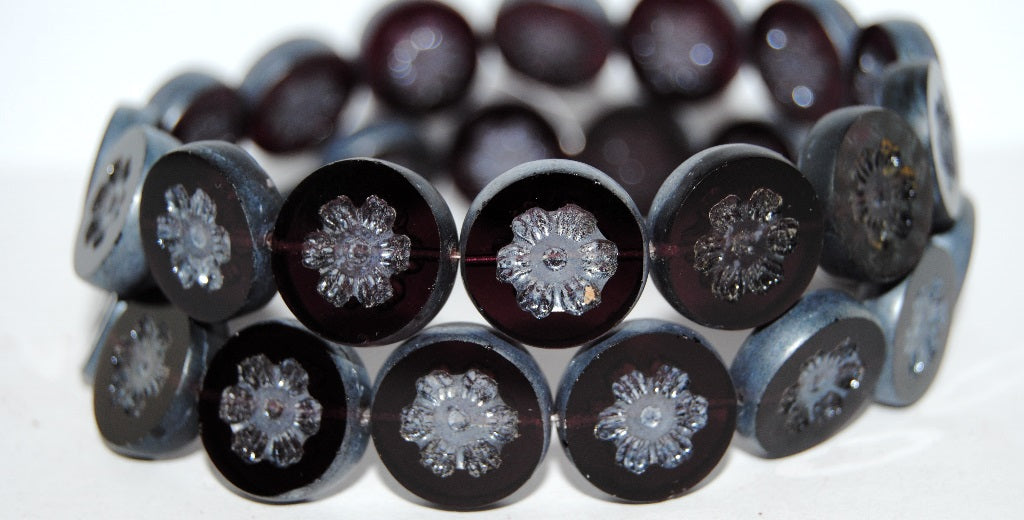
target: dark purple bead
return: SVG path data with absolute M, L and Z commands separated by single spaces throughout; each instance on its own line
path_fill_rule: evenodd
M 176 76 L 163 85 L 153 96 L 147 106 L 147 111 L 151 113 L 160 128 L 170 133 L 185 143 L 203 140 L 221 140 L 235 142 L 245 134 L 246 114 L 243 102 L 237 92 L 209 74 L 197 72 L 187 72 Z
M 484 318 L 501 331 L 529 345 L 559 348 L 579 345 L 606 332 L 626 316 L 642 292 L 647 272 L 647 237 L 643 219 L 626 192 L 603 173 L 582 163 L 557 158 L 525 163 L 499 176 L 478 195 L 468 210 L 461 234 L 462 275 L 469 295 Z
M 830 273 L 859 281 L 881 284 L 896 282 L 912 270 L 922 255 L 932 227 L 933 198 L 932 191 L 933 174 L 930 157 L 911 127 L 895 112 L 881 107 L 855 106 L 836 110 L 817 122 L 808 135 L 798 165 L 814 186 L 825 214 L 825 242 L 821 260 L 822 267 Z
M 494 38 L 507 62 L 515 69 L 532 78 L 557 86 L 568 86 L 578 84 L 594 78 L 601 69 L 612 46 L 611 28 L 602 7 L 594 0 L 506 0 L 498 14 L 495 24 Z
M 444 4 L 431 0 L 412 0 L 392 4 L 377 14 L 369 24 L 363 39 L 362 58 L 364 75 L 374 92 L 387 103 L 397 108 L 413 112 L 426 112 L 451 105 L 462 99 L 468 90 L 476 68 L 476 39 L 468 24 L 459 13 Z
M 609 111 L 596 120 L 587 131 L 586 145 L 579 159 L 603 171 L 620 184 L 630 195 L 642 213 L 647 214 L 655 195 L 663 182 L 676 167 L 690 155 L 686 141 L 680 128 L 666 110 L 650 107 L 628 106 Z
M 325 165 L 305 178 L 284 201 L 272 234 L 273 270 L 283 302 L 302 323 L 322 336 L 338 342 L 359 346 L 391 343 L 405 339 L 425 326 L 439 312 L 454 285 L 458 260 L 454 258 L 457 242 L 455 223 L 442 197 L 428 181 L 402 166 L 375 159 L 349 159 Z
M 722 130 L 713 141 L 714 145 L 737 143 L 743 143 L 755 145 L 772 150 L 782 155 L 792 162 L 795 158 L 788 143 L 774 127 L 767 123 L 755 121 L 741 121 L 732 124 Z
M 270 251 L 266 239 L 281 203 L 281 197 L 272 181 L 251 156 L 240 147 L 223 141 L 201 141 L 184 145 L 164 155 L 153 165 L 143 185 L 139 212 L 140 234 L 147 264 L 158 286 L 171 303 L 196 320 L 209 323 L 223 321 L 263 306 L 276 292 L 270 269 Z
M 380 159 L 401 165 L 429 178 L 435 172 L 434 156 L 428 149 L 419 126 L 414 121 L 401 118 L 386 118 L 374 122 L 348 135 L 340 134 L 330 140 L 324 147 L 324 164 L 346 159 L 362 157 Z
M 858 102 L 864 104 L 878 104 L 881 93 L 881 76 L 888 65 L 897 62 L 926 61 L 938 58 L 934 46 L 925 29 L 913 21 L 899 20 L 890 20 L 875 24 L 866 28 L 861 32 L 856 45 L 852 76 L 854 94 Z
M 371 418 L 374 445 L 385 468 L 398 482 L 412 493 L 444 508 L 461 510 L 481 508 L 507 497 L 525 484 L 542 462 L 550 442 L 552 406 L 550 390 L 538 365 L 526 349 L 478 324 L 448 323 L 427 329 L 393 351 L 377 374 Z
M 546 120 L 534 110 L 518 104 L 501 104 L 483 108 L 462 124 L 457 133 L 450 156 L 451 173 L 459 190 L 471 200 L 490 182 L 501 174 L 517 165 L 534 160 L 561 157 L 557 133 Z
M 695 99 L 720 91 L 735 75 L 742 60 L 742 44 L 737 22 L 738 14 L 730 0 L 642 0 L 636 7 L 623 31 L 623 45 L 629 55 L 640 80 L 655 95 L 680 99 Z
M 736 394 L 727 369 L 711 345 L 694 331 L 674 323 L 649 319 L 627 322 L 618 330 L 583 348 L 574 356 L 561 380 L 556 405 L 560 418 L 559 435 L 573 464 L 588 481 L 603 491 L 621 499 L 633 501 L 660 501 L 686 492 L 708 476 L 726 453 L 733 436 L 737 409 Z
M 221 482 L 238 494 L 261 502 L 290 503 L 321 498 L 338 490 L 340 480 L 359 460 L 365 451 L 370 432 L 361 418 L 370 401 L 370 384 L 365 367 L 353 349 L 328 342 L 291 321 L 269 321 L 247 326 L 229 338 L 208 362 L 197 409 L 202 443 L 213 467 L 219 472 Z
M 239 92 L 245 100 L 250 112 L 249 135 L 256 144 L 268 151 L 278 153 L 295 152 L 321 143 L 333 134 L 337 120 L 353 84 L 353 75 L 349 67 L 330 47 L 316 40 L 301 39 L 284 42 L 266 53 L 252 68 L 239 88 Z
M 753 55 L 772 96 L 780 108 L 791 118 L 807 121 L 815 120 L 827 113 L 846 104 L 848 97 L 847 79 L 852 58 L 852 48 L 859 29 L 851 16 L 836 0 L 782 0 L 771 5 L 765 10 L 755 24 L 752 37 Z
M 766 149 L 746 144 L 729 144 L 708 149 L 693 155 L 668 178 L 653 203 L 649 219 L 652 237 L 652 279 L 666 300 L 684 316 L 702 325 L 724 329 L 744 329 L 767 323 L 787 310 L 801 296 L 814 274 L 822 251 L 823 217 L 820 203 L 811 184 L 789 161 Z

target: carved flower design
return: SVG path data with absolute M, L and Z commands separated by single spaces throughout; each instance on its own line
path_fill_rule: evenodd
M 924 373 L 942 348 L 942 332 L 950 316 L 950 307 L 945 298 L 945 285 L 942 279 L 936 279 L 929 283 L 921 286 L 913 297 L 913 310 L 904 340 L 904 346 L 910 362 L 909 371 L 915 376 Z
M 745 293 L 763 294 L 783 279 L 783 259 L 795 248 L 798 226 L 797 220 L 779 215 L 783 200 L 781 196 L 767 188 L 759 188 L 752 193 L 748 201 L 742 201 L 735 194 L 730 194 L 714 205 L 709 212 L 711 227 L 710 233 L 700 238 L 694 245 L 694 269 L 711 279 L 711 290 L 714 297 L 732 302 L 738 301 Z
M 165 191 L 167 213 L 158 217 L 156 235 L 158 245 L 169 252 L 172 272 L 176 274 L 183 288 L 188 289 L 196 285 L 210 292 L 218 290 L 223 286 L 224 279 L 220 267 L 231 259 L 230 237 L 225 228 L 216 223 L 216 205 L 205 191 L 199 188 L 190 196 L 183 185 L 177 184 Z
M 168 378 L 169 370 L 165 363 L 165 357 L 172 339 L 164 324 L 159 324 L 148 315 L 144 315 L 136 324 L 113 345 L 110 361 L 113 368 L 108 388 L 114 404 L 120 407 L 130 416 L 139 417 L 146 406 L 147 400 L 159 392 Z
M 651 378 L 636 370 L 622 376 L 611 387 L 616 401 L 601 412 L 593 431 L 596 438 L 614 443 L 616 447 L 616 462 L 625 469 L 637 475 L 643 474 L 650 466 L 657 465 L 669 469 L 677 467 L 688 459 L 692 452 L 692 436 L 707 424 L 708 401 L 702 396 L 691 393 L 688 389 L 688 374 L 675 367 L 663 364 Z
M 905 239 L 914 228 L 914 206 L 918 188 L 917 176 L 912 166 L 903 160 L 899 146 L 883 138 L 879 147 L 862 150 L 854 170 L 855 188 L 849 195 L 854 219 L 863 225 L 872 246 L 879 250 L 887 249 L 893 241 Z
M 846 338 L 843 342 L 828 350 L 819 351 L 802 363 L 797 381 L 785 389 L 778 412 L 786 416 L 786 428 L 793 433 L 799 433 L 811 426 L 825 423 L 841 415 L 844 399 L 850 392 L 858 389 L 864 373 L 864 366 L 857 352 L 857 348 L 850 338 Z
M 618 248 L 597 229 L 597 219 L 589 212 L 574 204 L 568 204 L 555 211 L 547 211 L 534 207 L 515 217 L 512 222 L 513 241 L 499 250 L 497 256 L 497 280 L 514 285 L 520 308 L 539 319 L 547 317 L 552 312 L 564 312 L 578 316 L 598 306 L 601 300 L 601 290 L 617 270 Z
M 84 242 L 95 249 L 104 239 L 108 230 L 120 217 L 131 195 L 128 189 L 127 182 L 130 170 L 130 160 L 126 158 L 120 158 L 106 166 L 105 171 L 106 175 L 101 186 L 97 190 L 93 203 L 90 208 L 89 222 L 83 236 Z
M 478 477 L 501 466 L 502 462 L 500 455 L 503 447 L 518 437 L 518 414 L 501 400 L 495 380 L 474 368 L 465 373 L 453 375 L 443 370 L 436 370 L 418 379 L 416 383 L 417 394 L 413 404 L 402 409 L 400 433 L 404 440 L 416 443 L 420 450 L 420 463 L 441 478 L 449 477 L 457 470 L 465 470 L 471 477 Z
M 341 307 L 354 297 L 364 309 L 379 306 L 391 299 L 394 294 L 390 279 L 394 275 L 408 269 L 411 247 L 409 236 L 393 233 L 396 211 L 382 199 L 371 194 L 360 208 L 356 208 L 347 196 L 342 195 L 325 203 L 319 211 L 323 229 L 307 234 L 302 247 L 302 264 L 305 268 L 318 270 L 321 276 L 316 291 L 334 306 Z
M 308 373 L 296 360 L 289 357 L 276 366 L 263 353 L 244 359 L 238 366 L 238 383 L 222 390 L 218 417 L 230 426 L 232 433 L 231 450 L 243 460 L 254 464 L 265 460 L 279 468 L 285 468 L 300 461 L 303 457 L 305 441 L 320 430 L 322 405 L 308 393 Z

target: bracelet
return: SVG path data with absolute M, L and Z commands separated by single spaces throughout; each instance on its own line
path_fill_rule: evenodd
M 198 436 L 225 486 L 254 500 L 283 504 L 333 494 L 372 438 L 384 467 L 408 491 L 442 508 L 475 509 L 499 502 L 521 487 L 541 464 L 554 429 L 574 465 L 593 486 L 622 500 L 650 503 L 681 495 L 705 479 L 721 461 L 736 431 L 743 448 L 765 457 L 781 457 L 816 446 L 847 424 L 870 400 L 902 407 L 918 401 L 935 377 L 973 246 L 974 208 L 958 189 L 953 132 L 937 57 L 925 30 L 912 22 L 890 21 L 863 29 L 833 0 L 784 0 L 768 6 L 744 38 L 736 8 L 724 0 L 641 0 L 621 29 L 620 44 L 598 3 L 589 1 L 508 0 L 498 12 L 493 35 L 480 36 L 451 8 L 431 0 L 389 4 L 370 22 L 356 66 L 313 39 L 290 40 L 267 52 L 235 90 L 204 73 L 182 73 L 160 88 L 145 108 L 115 110 L 99 148 L 75 245 L 75 270 L 84 280 L 116 295 L 87 368 L 98 429 L 110 449 L 130 457 L 156 460 L 186 454 Z M 547 95 L 588 86 L 617 47 L 629 56 L 646 101 L 593 118 L 581 150 L 567 151 L 560 130 L 529 103 L 530 94 L 464 115 L 486 44 L 493 44 L 527 90 Z M 680 103 L 714 98 L 733 80 L 745 58 L 759 67 L 777 116 L 773 123 L 741 122 L 708 132 L 707 147 L 690 155 L 686 135 L 669 112 Z M 678 314 L 703 327 L 751 331 L 728 369 L 708 340 L 682 324 L 650 319 L 624 321 L 644 288 L 648 276 Z M 283 192 L 238 140 L 245 138 L 272 154 L 320 148 L 326 163 Z M 460 270 L 469 297 L 491 327 L 457 323 L 425 327 L 446 302 Z M 364 82 L 382 105 L 378 120 L 354 132 L 336 128 L 351 92 Z M 578 348 L 553 395 L 526 345 L 547 348 Z M 227 321 L 258 310 L 278 293 L 296 319 L 263 321 L 231 332 Z M 433 180 L 450 171 L 459 190 L 473 200 L 460 230 Z M 372 384 L 355 348 L 398 343 Z M 808 289 L 819 265 L 846 291 Z M 444 129 L 445 117 L 463 120 L 455 131 Z

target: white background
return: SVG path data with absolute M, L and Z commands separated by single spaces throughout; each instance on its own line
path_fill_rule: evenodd
M 236 83 L 261 52 L 283 37 L 313 30 L 350 57 L 377 1 L 175 2 L 94 1 L 4 2 L 0 23 L 0 322 L 0 517 L 188 517 L 239 518 L 292 515 L 310 518 L 377 516 L 421 518 L 452 514 L 426 507 L 400 489 L 380 465 L 372 447 L 341 493 L 314 503 L 282 507 L 257 504 L 233 495 L 216 481 L 201 450 L 171 462 L 140 462 L 120 457 L 105 449 L 92 422 L 91 392 L 79 376 L 102 295 L 73 276 L 70 252 L 94 151 L 109 114 L 118 102 L 141 105 L 164 79 L 188 66 L 200 66 Z M 637 506 L 611 502 L 582 481 L 554 441 L 547 458 L 530 483 L 507 504 L 472 516 L 539 518 L 570 515 L 591 517 L 782 518 L 1010 517 L 1024 512 L 1021 368 L 1022 220 L 1021 113 L 1021 3 L 996 1 L 860 0 L 847 7 L 862 22 L 893 16 L 917 18 L 930 31 L 941 54 L 958 129 L 962 179 L 977 206 L 978 226 L 975 255 L 950 337 L 947 358 L 931 392 L 908 410 L 873 406 L 829 443 L 783 460 L 761 460 L 733 447 L 712 479 L 689 495 L 660 504 Z M 437 321 L 479 320 L 459 285 Z M 677 317 L 650 285 L 633 316 Z M 477 29 L 486 29 L 498 0 L 458 2 Z M 572 353 L 535 351 L 552 383 Z M 730 359 L 743 336 L 716 333 L 713 338 Z M 372 376 L 391 348 L 362 349 Z M 604 2 L 614 20 L 629 14 L 630 0 Z M 747 0 L 740 7 L 752 19 L 764 5 L 763 1 Z M 465 210 L 463 201 L 452 204 L 458 222 Z

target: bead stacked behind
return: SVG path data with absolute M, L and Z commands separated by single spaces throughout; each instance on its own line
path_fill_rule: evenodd
M 368 24 L 358 68 L 317 40 L 291 40 L 268 51 L 235 90 L 204 73 L 183 73 L 158 90 L 145 109 L 119 108 L 113 115 L 97 154 L 75 247 L 75 270 L 84 280 L 117 296 L 87 369 L 100 433 L 113 451 L 146 460 L 180 455 L 198 436 L 225 484 L 243 496 L 266 502 L 295 502 L 330 495 L 372 438 L 384 467 L 410 492 L 447 509 L 473 509 L 500 501 L 520 488 L 543 461 L 553 428 L 581 474 L 600 490 L 624 500 L 650 502 L 678 496 L 701 482 L 720 462 L 735 432 L 752 453 L 775 458 L 807 449 L 834 435 L 871 401 L 903 407 L 919 399 L 936 376 L 973 245 L 974 207 L 959 193 L 952 126 L 934 46 L 916 23 L 893 20 L 862 29 L 832 0 L 784 0 L 768 6 L 745 37 L 739 12 L 726 0 L 642 0 L 618 32 L 596 1 L 507 0 L 497 15 L 492 38 L 480 38 L 457 12 L 432 0 L 390 4 Z M 525 101 L 546 82 L 550 98 L 590 88 L 616 51 L 629 55 L 644 101 L 595 115 L 581 150 L 568 150 L 563 121 L 552 121 Z M 714 109 L 745 63 L 761 70 L 772 119 L 683 130 L 684 112 Z M 649 274 L 668 303 L 691 322 L 719 329 L 752 329 L 730 368 L 703 336 L 676 322 L 625 319 L 642 292 Z M 507 93 L 521 101 L 495 103 L 467 116 L 482 47 L 495 44 L 519 82 Z M 319 150 L 328 161 L 283 195 L 246 148 L 255 145 L 272 154 Z M 446 324 L 421 331 L 448 300 L 459 268 L 471 302 L 490 325 Z M 525 345 L 549 348 L 579 347 L 554 396 Z M 338 130 L 339 115 L 360 80 L 376 95 L 378 119 L 354 130 Z M 277 292 L 299 323 L 277 319 L 228 332 L 227 321 L 263 307 Z M 460 229 L 434 184 L 445 169 L 472 203 Z M 353 347 L 401 343 L 378 373 L 374 386 Z M 853 291 L 806 291 L 819 265 Z M 450 132 L 451 147 L 436 146 Z

